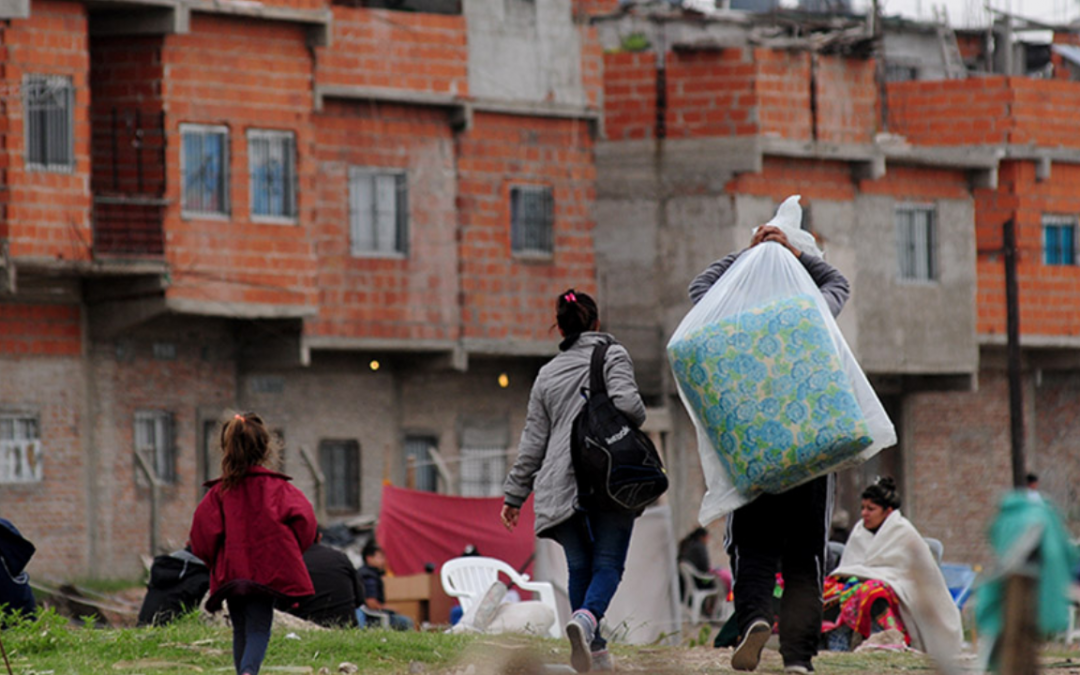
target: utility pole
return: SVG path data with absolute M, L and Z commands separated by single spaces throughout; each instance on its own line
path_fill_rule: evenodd
M 1025 485 L 1024 433 L 1021 350 L 1019 340 L 1020 329 L 1019 302 L 1019 294 L 1017 276 L 1017 250 L 1014 218 L 1010 218 L 1003 226 L 1003 241 L 1005 272 L 1007 325 L 1007 352 L 1012 470 L 1014 488 L 1021 488 Z

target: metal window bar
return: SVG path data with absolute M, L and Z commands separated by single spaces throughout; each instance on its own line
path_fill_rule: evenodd
M 431 456 L 430 449 L 437 447 L 433 439 L 425 437 L 407 437 L 404 444 L 406 467 L 412 461 L 412 465 L 415 469 L 415 489 L 423 491 L 434 492 L 438 491 L 438 470 Z
M 252 212 L 256 215 L 285 218 L 295 217 L 295 142 L 291 133 L 275 133 L 263 132 L 249 136 L 249 152 L 251 156 L 251 170 Z
M 24 106 L 27 164 L 49 170 L 70 170 L 73 165 L 73 86 L 70 78 L 62 76 L 29 75 L 24 78 Z
M 184 179 L 183 190 L 183 209 L 188 212 L 223 214 L 227 213 L 227 133 L 222 130 L 182 130 L 183 165 L 182 170 Z
M 319 463 L 321 471 L 326 478 L 325 500 L 327 509 L 355 511 L 359 510 L 360 504 L 359 484 L 360 480 L 359 463 L 359 444 L 354 441 L 323 441 L 319 447 Z
M 511 187 L 511 240 L 513 253 L 534 253 L 549 254 L 553 252 L 554 199 L 552 189 L 547 187 L 523 186 Z
M 1059 216 L 1047 215 L 1042 218 L 1043 229 L 1044 265 L 1074 265 L 1076 260 L 1075 241 L 1075 220 L 1068 216 Z
M 460 495 L 465 496 L 485 497 L 492 496 L 499 496 L 502 492 L 502 485 L 506 469 L 506 449 L 502 447 L 466 447 L 461 449 L 460 478 Z

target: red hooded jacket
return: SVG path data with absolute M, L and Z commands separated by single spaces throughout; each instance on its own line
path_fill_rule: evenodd
M 315 541 L 317 523 L 311 504 L 300 490 L 290 484 L 291 477 L 260 467 L 252 467 L 237 486 L 223 492 L 219 479 L 207 483 L 211 488 L 196 509 L 190 534 L 192 553 L 204 561 L 211 571 L 209 610 L 216 611 L 228 595 L 258 592 L 291 598 L 313 595 L 314 589 L 301 554 Z

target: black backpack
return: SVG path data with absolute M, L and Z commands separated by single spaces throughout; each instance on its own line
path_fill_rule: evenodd
M 589 388 L 581 390 L 587 401 L 573 421 L 571 437 L 571 455 L 578 488 L 578 502 L 582 508 L 609 511 L 639 512 L 659 498 L 668 489 L 668 479 L 658 452 L 650 439 L 618 410 L 609 397 L 604 379 L 604 362 L 610 343 L 595 345 L 591 358 Z

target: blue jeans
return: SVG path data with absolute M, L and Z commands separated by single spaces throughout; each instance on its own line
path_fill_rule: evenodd
M 601 512 L 577 512 L 568 520 L 554 527 L 549 534 L 563 547 L 566 554 L 569 574 L 568 591 L 571 607 L 574 611 L 585 609 L 591 612 L 598 621 L 604 616 L 622 578 L 635 518 L 633 513 Z M 591 646 L 592 652 L 606 648 L 606 641 L 597 632 Z
M 271 597 L 251 595 L 230 597 L 228 600 L 230 617 L 233 627 L 233 648 L 234 664 L 238 675 L 257 675 L 266 653 L 271 634 L 274 601 Z
M 408 631 L 414 629 L 414 623 L 410 617 L 390 611 L 384 611 L 378 613 L 387 615 L 389 619 L 389 628 L 398 631 Z M 356 608 L 356 615 L 359 628 L 380 628 L 381 624 L 370 617 L 360 608 Z

